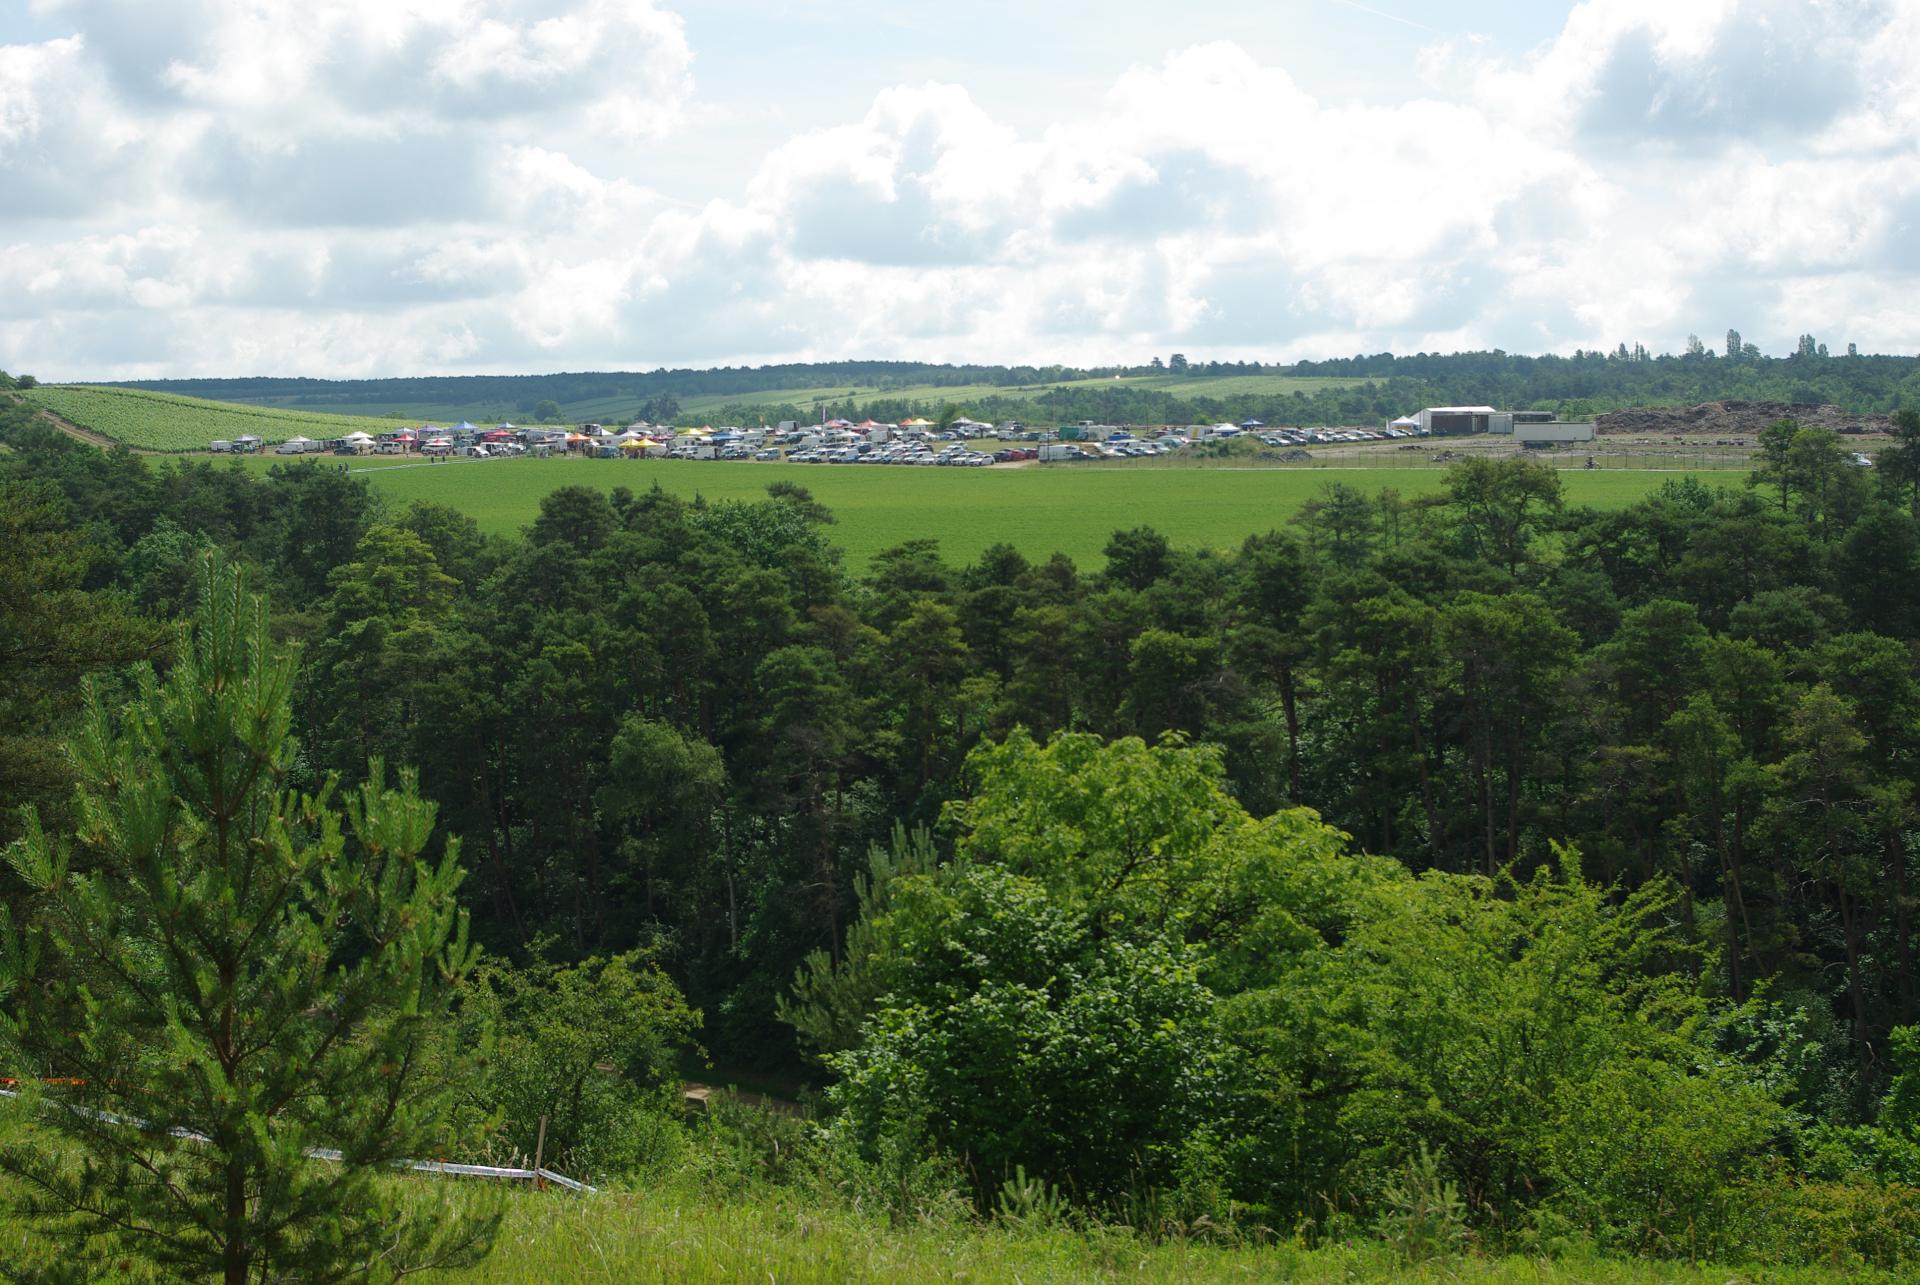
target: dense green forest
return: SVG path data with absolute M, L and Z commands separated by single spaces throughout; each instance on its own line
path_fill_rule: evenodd
M 1920 404 L 1920 358 L 1831 352 L 1808 335 L 1789 357 L 1767 357 L 1729 333 L 1723 353 L 1695 344 L 1682 354 L 1652 355 L 1642 347 L 1539 357 L 1493 352 L 1367 356 L 1295 363 L 1214 362 L 1177 356 L 1148 365 L 1085 368 L 848 361 L 721 369 L 359 380 L 225 379 L 142 381 L 131 386 L 200 397 L 317 409 L 390 405 L 493 406 L 530 418 L 544 405 L 615 404 L 628 416 L 674 421 L 681 400 L 696 397 L 729 399 L 693 418 L 698 421 L 810 420 L 833 415 L 894 419 L 955 404 L 979 418 L 1041 422 L 1189 423 L 1255 417 L 1276 424 L 1372 424 L 1427 405 L 1478 404 L 1559 410 L 1568 419 L 1638 405 L 1689 405 L 1716 399 L 1762 400 L 1804 405 L 1833 404 L 1854 412 L 1884 412 Z M 1339 386 L 1247 388 L 1246 375 L 1349 381 Z M 795 388 L 818 388 L 821 395 L 802 404 L 789 395 Z M 848 395 L 841 391 L 856 385 L 878 391 Z M 1154 377 L 1149 385 L 1125 383 L 1128 378 Z
M 543 1115 L 547 1156 L 596 1177 L 632 1172 L 684 1147 L 663 1123 L 680 1049 L 821 1085 L 822 1126 L 761 1120 L 700 1163 L 785 1180 L 806 1171 L 908 1218 L 945 1199 L 1009 1217 L 1096 1217 L 1140 1228 L 1259 1227 L 1312 1240 L 1370 1232 L 1437 1252 L 1479 1246 L 1910 1268 L 1920 1254 L 1920 1049 L 1913 857 L 1920 810 L 1920 415 L 1902 410 L 1896 442 L 1869 473 L 1822 430 L 1770 429 L 1752 486 L 1718 491 L 1681 477 L 1635 508 L 1602 514 L 1566 506 L 1555 473 L 1521 461 L 1460 463 L 1440 496 L 1411 501 L 1332 486 L 1295 521 L 1225 555 L 1184 551 L 1120 518 L 1097 574 L 1000 548 L 965 566 L 912 541 L 850 578 L 822 531 L 833 516 L 791 484 L 752 504 L 563 488 L 520 539 L 491 539 L 447 507 L 386 508 L 359 479 L 309 461 L 248 473 L 86 448 L 0 406 L 0 841 L 21 837 L 6 895 L 20 926 L 61 877 L 50 834 L 102 853 L 141 827 L 107 807 L 170 742 L 202 726 L 193 693 L 242 682 L 269 724 L 285 647 L 285 742 L 258 731 L 273 779 L 311 793 L 316 850 L 401 854 L 414 873 L 353 916 L 413 896 L 408 925 L 442 921 L 456 835 L 460 906 L 483 957 L 442 963 L 455 1046 L 498 1041 L 461 1101 L 384 1138 L 395 1148 L 436 1122 L 492 1154 L 528 1154 Z M 1802 363 L 1680 359 L 1583 363 L 1489 357 L 1484 377 L 1602 397 L 1609 381 L 1745 371 L 1894 405 L 1913 362 L 1809 355 Z M 25 947 L 0 965 L 0 1019 L 28 1023 L 31 1009 Z M 245 597 L 207 570 L 217 554 L 271 604 L 248 644 Z M 400 948 L 375 934 L 341 965 L 364 971 Z M 379 839 L 428 799 L 438 820 Z M 411 989 L 436 944 L 400 952 Z M 1473 379 L 1462 358 L 1410 377 Z M 347 826 L 326 820 L 331 777 L 345 800 Z

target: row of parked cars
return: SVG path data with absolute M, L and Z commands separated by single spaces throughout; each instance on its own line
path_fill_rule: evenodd
M 1136 439 L 1127 434 L 1116 434 L 1094 448 L 1098 454 L 1111 458 L 1142 458 L 1167 454 L 1191 444 L 1187 438 L 1171 435 L 1158 438 Z
M 1259 441 L 1271 446 L 1326 445 L 1367 441 L 1406 439 L 1430 435 L 1430 430 L 1386 428 L 1379 430 L 1357 429 L 1286 429 L 1265 431 L 1258 434 Z
M 1104 443 L 1062 443 L 1057 446 L 1006 446 L 988 453 L 951 440 L 943 442 L 937 436 L 884 442 L 844 441 L 804 447 L 783 453 L 778 447 L 753 444 L 731 444 L 716 448 L 703 444 L 675 445 L 666 454 L 671 459 L 752 460 L 766 462 L 845 464 L 860 463 L 983 468 L 991 464 L 1055 458 L 1050 452 L 1059 451 L 1059 458 L 1142 458 L 1166 454 L 1190 445 L 1188 439 L 1173 435 L 1150 439 L 1136 439 L 1122 432 Z
M 844 464 L 855 463 L 963 467 L 986 467 L 993 462 L 992 457 L 957 443 L 945 445 L 936 451 L 931 444 L 912 441 L 880 443 L 861 443 L 839 447 L 802 449 L 787 455 L 788 462 Z

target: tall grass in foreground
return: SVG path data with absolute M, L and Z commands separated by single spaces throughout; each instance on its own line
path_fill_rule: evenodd
M 476 1214 L 505 1205 L 505 1220 L 491 1255 L 479 1268 L 423 1274 L 419 1279 L 461 1285 L 567 1282 L 696 1285 L 706 1282 L 1018 1282 L 1022 1285 L 1075 1282 L 1481 1282 L 1552 1285 L 1824 1285 L 1899 1281 L 1901 1276 L 1862 1268 L 1748 1268 L 1600 1257 L 1571 1246 L 1554 1246 L 1555 1257 L 1452 1255 L 1412 1262 L 1393 1242 L 1364 1237 L 1316 1248 L 1208 1229 L 1185 1237 L 1147 1238 L 1126 1227 L 972 1218 L 955 1206 L 944 1215 L 897 1220 L 885 1212 L 854 1206 L 811 1187 L 756 1186 L 726 1195 L 682 1171 L 649 1188 L 610 1188 L 590 1197 L 408 1175 L 382 1180 L 401 1188 L 402 1204 L 448 1200 Z M 108 1262 L 57 1252 L 8 1212 L 0 1213 L 0 1277 L 100 1281 L 147 1285 L 171 1279 L 130 1258 Z M 13 1204 L 20 1194 L 0 1183 L 0 1209 Z
M 607 1192 L 581 1199 L 534 1193 L 517 1193 L 491 1258 L 480 1269 L 428 1278 L 469 1282 L 778 1282 L 999 1282 L 1174 1281 L 1183 1282 L 1296 1281 L 1300 1282 L 1479 1281 L 1572 1285 L 1576 1282 L 1747 1285 L 1886 1280 L 1893 1276 L 1803 1268 L 1754 1270 L 1578 1257 L 1559 1259 L 1457 1257 L 1412 1264 L 1377 1240 L 1310 1250 L 1289 1244 L 1220 1244 L 1201 1239 L 1150 1242 L 1123 1228 L 1033 1227 L 963 1220 L 894 1226 L 883 1216 L 812 1204 L 783 1191 L 717 1201 L 676 1186 L 648 1192 Z

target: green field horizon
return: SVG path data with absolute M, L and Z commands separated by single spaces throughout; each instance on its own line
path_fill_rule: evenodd
M 466 511 L 486 532 L 509 536 L 533 521 L 544 497 L 565 484 L 643 491 L 655 485 L 684 498 L 751 500 L 763 498 L 767 484 L 785 480 L 804 486 L 837 516 L 828 536 L 844 550 L 850 571 L 862 572 L 876 553 L 910 539 L 933 538 L 949 561 L 967 563 L 995 544 L 1010 543 L 1034 560 L 1062 552 L 1084 569 L 1098 569 L 1113 531 L 1145 525 L 1160 531 L 1179 548 L 1232 549 L 1249 535 L 1283 527 L 1308 502 L 1336 481 L 1373 495 L 1391 487 L 1410 499 L 1440 493 L 1447 475 L 1442 468 L 1290 468 L 1188 470 L 1073 466 L 970 470 L 867 466 L 817 466 L 743 462 L 522 459 L 437 463 L 361 459 L 352 468 L 396 507 L 424 499 Z M 1622 509 L 1683 473 L 1636 470 L 1571 470 L 1561 473 L 1568 504 Z M 1740 483 L 1742 471 L 1690 473 L 1710 485 Z M 287 461 L 270 456 L 247 459 L 244 466 L 261 470 Z
M 887 385 L 864 383 L 798 386 L 743 393 L 691 393 L 678 397 L 683 419 L 714 415 L 727 406 L 793 406 L 803 411 L 831 403 L 903 400 L 928 409 L 950 404 L 964 411 L 987 397 L 1030 401 L 1054 389 L 1132 388 L 1223 397 L 1244 394 L 1307 394 L 1366 382 L 1356 378 L 1273 375 L 1182 375 L 1162 374 L 1073 379 L 1022 385 L 984 383 Z M 528 420 L 528 412 L 502 399 L 461 402 L 415 401 L 345 403 L 294 396 L 271 396 L 241 401 L 212 401 L 121 386 L 69 385 L 42 385 L 48 389 L 84 390 L 127 396 L 148 396 L 223 408 L 302 416 L 343 416 L 384 420 L 473 421 Z M 560 416 L 567 422 L 624 422 L 637 412 L 643 398 L 634 394 L 615 395 L 559 403 Z
M 130 387 L 72 384 L 42 384 L 21 394 L 30 402 L 80 428 L 139 450 L 173 454 L 204 450 L 210 441 L 251 433 L 270 445 L 298 434 L 323 439 L 358 430 L 380 433 L 403 423 L 531 421 L 517 408 L 503 403 L 443 403 L 409 402 L 350 404 L 310 403 L 299 398 L 264 398 L 253 401 L 220 401 Z M 1029 401 L 1050 390 L 1101 387 L 1201 391 L 1213 396 L 1253 393 L 1314 392 L 1361 382 L 1340 378 L 1249 375 L 1194 377 L 1156 375 L 1074 380 L 1019 386 L 985 384 L 890 386 L 854 385 L 766 390 L 751 394 L 694 394 L 681 399 L 681 424 L 718 415 L 726 407 L 793 405 L 805 414 L 829 402 L 903 400 L 930 411 L 949 404 L 965 412 L 989 396 Z M 640 399 L 629 394 L 561 404 L 561 423 L 626 423 L 638 410 Z M 757 417 L 743 413 L 736 418 L 751 422 Z

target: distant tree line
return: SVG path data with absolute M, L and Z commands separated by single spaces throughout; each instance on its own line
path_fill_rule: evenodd
M 1638 405 L 1688 405 L 1715 399 L 1775 401 L 1793 405 L 1832 404 L 1860 414 L 1920 405 L 1920 357 L 1830 354 L 1812 335 L 1803 336 L 1792 355 L 1768 358 L 1730 331 L 1724 357 L 1692 337 L 1683 353 L 1654 355 L 1642 345 L 1543 357 L 1493 352 L 1390 354 L 1287 363 L 1201 361 L 1176 353 L 1170 363 L 1088 368 L 865 362 L 815 363 L 703 370 L 333 381 L 293 379 L 137 381 L 133 386 L 209 398 L 307 407 L 399 405 L 490 406 L 525 416 L 580 403 L 623 401 L 620 413 L 657 422 L 679 422 L 683 398 L 724 396 L 730 400 L 698 417 L 712 423 L 805 422 L 836 416 L 890 420 L 936 412 L 952 398 L 892 395 L 888 389 L 990 385 L 1010 392 L 969 397 L 961 408 L 979 418 L 1052 424 L 1087 419 L 1136 424 L 1258 419 L 1275 424 L 1371 424 L 1427 405 L 1472 404 L 1555 410 L 1570 418 Z M 1210 391 L 1209 380 L 1263 374 L 1346 381 L 1342 388 L 1305 387 L 1282 392 Z M 1163 387 L 1087 384 L 1117 375 L 1173 375 L 1179 382 Z M 766 400 L 757 393 L 817 386 L 804 402 Z M 849 394 L 848 387 L 880 390 Z

